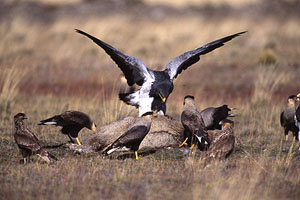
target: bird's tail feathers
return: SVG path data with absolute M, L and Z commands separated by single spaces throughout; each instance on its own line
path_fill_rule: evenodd
M 37 125 L 56 125 L 57 123 L 54 118 L 53 116 L 52 118 L 44 119 L 46 120 L 41 120 L 39 124 Z
M 120 148 L 121 147 L 115 147 L 117 148 L 112 148 L 107 151 L 106 154 L 108 155 L 112 153 L 116 150 Z

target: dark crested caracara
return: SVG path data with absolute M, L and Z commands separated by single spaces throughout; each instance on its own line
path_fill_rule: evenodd
M 115 141 L 112 144 L 106 151 L 107 154 L 110 154 L 116 150 L 125 146 L 135 152 L 136 160 L 138 160 L 138 156 L 137 152 L 142 141 L 150 130 L 151 125 L 154 114 L 153 112 L 148 112 L 144 114 L 143 114 L 141 118 L 128 128 L 128 131 L 127 131 Z
M 82 128 L 86 127 L 87 128 L 93 131 L 96 131 L 96 124 L 92 121 L 88 115 L 82 112 L 78 111 L 67 111 L 63 113 L 62 114 L 53 116 L 53 117 L 40 121 L 39 125 L 50 125 L 61 126 L 61 128 L 62 126 L 61 133 L 66 135 L 70 138 L 71 142 L 75 143 L 74 142 L 72 138 L 76 138 L 77 144 L 81 146 L 81 144 L 78 138 L 78 134 Z
M 205 150 L 209 147 L 210 143 L 207 136 L 207 132 L 202 118 L 200 114 L 197 109 L 193 96 L 186 96 L 184 99 L 184 109 L 181 115 L 181 121 L 184 128 L 184 136 L 185 140 L 184 141 L 179 147 L 183 146 L 186 142 L 189 147 L 193 148 L 193 144 L 197 144 L 199 149 L 202 150 L 200 151 Z
M 280 121 L 281 125 L 284 129 L 284 131 L 286 142 L 288 139 L 288 134 L 290 130 L 293 133 L 294 137 L 294 139 L 296 139 L 298 132 L 298 128 L 296 125 L 294 117 L 296 112 L 296 101 L 298 101 L 300 96 L 300 94 L 296 95 L 292 95 L 288 97 L 286 106 L 285 107 L 280 116 Z
M 110 45 L 80 30 L 75 29 L 77 32 L 89 38 L 104 50 L 118 66 L 122 71 L 126 79 L 129 86 L 136 84 L 142 88 L 129 93 L 120 93 L 119 98 L 127 104 L 137 107 L 139 110 L 139 117 L 144 113 L 151 111 L 156 111 L 162 115 L 166 115 L 166 102 L 170 94 L 173 90 L 173 81 L 181 72 L 200 60 L 200 56 L 208 53 L 222 46 L 229 41 L 246 32 L 242 32 L 225 37 L 207 44 L 199 48 L 186 52 L 170 61 L 166 66 L 164 71 L 157 71 L 149 69 L 142 61 L 134 57 L 126 55 Z
M 205 128 L 208 130 L 222 129 L 221 128 L 220 122 L 228 117 L 234 117 L 234 115 L 229 113 L 232 109 L 233 108 L 230 108 L 226 105 L 222 105 L 224 106 L 216 107 L 209 107 L 201 111 L 200 113 L 205 125 Z
M 297 131 L 299 131 L 295 134 L 294 135 L 294 140 L 295 140 L 297 139 L 300 144 L 300 104 L 297 108 L 294 118 L 296 127 L 297 127 Z M 300 96 L 300 92 L 297 96 L 298 100 Z M 299 150 L 300 152 L 300 148 L 299 146 Z
M 37 154 L 35 155 L 37 155 L 49 164 L 50 162 L 50 157 L 51 155 L 46 151 L 43 148 L 40 144 L 38 139 L 34 134 L 33 132 L 28 129 L 26 123 L 23 121 L 28 118 L 27 117 L 24 113 L 19 113 L 14 116 L 14 128 L 13 133 L 15 141 L 17 144 L 22 155 L 24 160 L 24 164 L 25 164 L 30 161 L 30 156 Z

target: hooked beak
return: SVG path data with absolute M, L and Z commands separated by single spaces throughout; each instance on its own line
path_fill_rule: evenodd
M 92 131 L 94 131 L 95 132 L 97 128 L 96 127 L 95 123 L 93 123 L 92 126 Z
M 226 116 L 229 117 L 235 117 L 235 115 L 230 113 Z
M 164 104 L 166 100 L 166 99 L 164 96 L 163 98 L 161 94 L 159 94 L 159 96 Z M 300 93 L 299 92 L 299 94 L 300 94 Z

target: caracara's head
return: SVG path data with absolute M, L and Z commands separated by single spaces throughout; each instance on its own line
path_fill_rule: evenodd
M 18 115 L 17 113 L 14 117 L 15 122 L 16 120 L 21 121 L 25 119 L 28 119 L 26 115 L 23 113 L 18 113 Z
M 90 121 L 89 125 L 90 126 L 86 127 L 94 132 L 96 131 L 97 127 L 97 126 L 94 122 Z
M 225 120 L 220 121 L 221 126 L 222 124 L 222 129 L 229 126 L 234 126 L 234 122 L 233 121 L 228 119 L 223 119 Z
M 291 104 L 295 104 L 296 101 L 299 101 L 300 96 L 300 92 L 298 95 L 292 95 L 288 97 L 288 103 Z
M 193 103 L 194 105 L 194 96 L 188 95 L 184 97 L 184 101 L 183 105 L 185 105 L 189 103 Z

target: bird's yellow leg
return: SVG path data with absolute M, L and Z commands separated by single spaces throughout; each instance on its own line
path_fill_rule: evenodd
M 80 142 L 77 136 L 76 138 L 77 144 L 80 145 L 82 144 Z
M 136 150 L 135 153 L 136 160 L 138 160 L 138 154 Z
M 294 135 L 293 140 L 293 144 L 296 140 L 296 137 Z
M 285 138 L 286 141 L 288 141 L 288 135 L 286 135 Z
M 186 141 L 188 140 L 188 136 L 183 142 L 183 143 L 179 145 L 179 148 L 185 145 L 187 145 Z
M 194 148 L 195 144 L 192 144 L 191 148 L 190 146 L 190 150 L 192 150 Z

